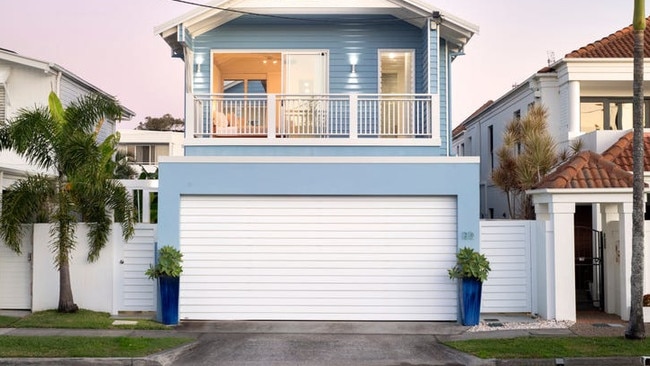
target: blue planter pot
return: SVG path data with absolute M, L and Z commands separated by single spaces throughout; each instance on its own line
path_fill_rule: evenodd
M 179 313 L 178 309 L 179 305 L 179 277 L 173 277 L 163 276 L 159 278 L 160 297 L 161 301 L 162 323 L 166 325 L 173 325 L 178 324 L 178 319 Z
M 473 326 L 479 324 L 482 288 L 482 284 L 479 280 L 472 278 L 463 278 L 461 284 L 461 312 L 462 324 L 466 326 Z

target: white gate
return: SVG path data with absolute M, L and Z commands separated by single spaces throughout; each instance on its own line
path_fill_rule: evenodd
M 157 225 L 153 224 L 137 224 L 134 237 L 126 243 L 121 243 L 122 254 L 119 260 L 119 280 L 122 285 L 118 285 L 119 291 L 119 311 L 156 311 L 156 282 L 147 278 L 144 273 L 151 263 L 154 263 L 156 230 Z
M 0 242 L 0 294 L 0 309 L 31 309 L 32 305 L 32 264 L 33 246 L 32 231 L 30 226 L 25 232 L 21 249 L 22 254 L 18 255 L 2 242 Z
M 485 254 L 489 261 L 492 270 L 483 286 L 481 312 L 486 313 L 520 312 L 525 313 L 533 312 L 533 297 L 535 292 L 533 286 L 534 263 L 531 259 L 531 251 L 535 237 L 535 221 L 513 220 L 493 220 L 480 222 L 481 253 Z

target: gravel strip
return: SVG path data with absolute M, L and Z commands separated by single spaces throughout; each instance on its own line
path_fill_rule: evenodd
M 568 321 L 544 320 L 539 319 L 528 322 L 489 322 L 481 321 L 479 324 L 468 329 L 467 332 L 484 332 L 506 330 L 535 329 L 567 329 L 574 325 L 576 322 Z

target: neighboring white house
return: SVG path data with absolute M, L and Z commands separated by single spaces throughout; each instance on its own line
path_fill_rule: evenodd
M 55 63 L 39 60 L 21 55 L 9 50 L 0 48 L 0 123 L 12 119 L 21 108 L 31 108 L 37 105 L 47 105 L 48 95 L 52 90 L 58 95 L 64 106 L 75 100 L 79 97 L 91 93 L 96 93 L 113 98 L 113 96 Z M 36 172 L 35 168 L 28 165 L 25 160 L 10 151 L 0 151 L 0 187 L 4 189 L 29 172 Z M 116 130 L 115 121 L 108 121 L 103 124 L 99 136 L 99 140 L 104 138 Z M 134 116 L 134 112 L 123 106 L 123 119 L 127 120 Z
M 137 170 L 143 169 L 150 173 L 155 172 L 158 167 L 159 156 L 183 156 L 183 147 L 184 133 L 181 131 L 161 131 L 139 130 L 120 130 L 120 139 L 119 148 L 124 151 L 130 154 L 134 159 L 133 164 Z
M 548 109 L 550 131 L 561 149 L 566 148 L 571 140 L 580 137 L 585 144 L 585 148 L 601 153 L 610 146 L 628 130 L 632 128 L 631 110 L 632 98 L 632 28 L 627 27 L 599 40 L 573 51 L 558 61 L 540 70 L 494 101 L 489 101 L 453 130 L 453 150 L 457 155 L 481 157 L 480 180 L 480 209 L 482 218 L 507 218 L 508 212 L 506 200 L 502 191 L 491 182 L 491 172 L 499 163 L 496 152 L 502 144 L 502 137 L 506 124 L 514 118 L 524 116 L 533 104 L 541 104 Z M 650 87 L 650 58 L 645 59 L 645 88 Z M 646 114 L 650 113 L 650 99 L 646 99 Z M 583 135 L 597 130 L 597 134 Z M 646 48 L 650 39 L 646 36 Z
M 30 58 L 5 49 L 0 49 L 0 122 L 4 123 L 11 120 L 21 108 L 32 108 L 37 105 L 47 106 L 49 92 L 54 91 L 65 106 L 84 94 L 95 93 L 114 98 L 109 94 L 62 67 L 53 63 Z M 39 310 L 56 307 L 56 296 L 47 296 L 58 291 L 57 275 L 51 260 L 51 249 L 48 244 L 49 232 L 46 224 L 40 234 L 30 232 L 23 244 L 23 255 L 17 255 L 0 242 L 0 294 L 0 309 L 30 309 Z M 101 264 L 90 271 L 83 254 L 74 257 L 77 275 L 73 274 L 73 287 L 87 289 L 76 298 L 82 307 L 111 311 L 115 309 L 129 310 L 135 302 L 130 300 L 128 294 L 123 295 L 124 305 L 119 304 L 117 295 L 121 295 L 111 287 L 100 293 L 96 290 L 103 283 L 107 283 L 113 275 L 113 268 L 118 277 L 129 270 L 129 266 L 114 265 L 118 260 L 111 261 L 112 255 L 126 257 L 131 254 L 122 255 L 121 251 L 129 251 L 137 258 L 139 248 L 137 244 L 128 250 L 118 246 L 106 257 L 102 256 Z M 19 179 L 38 170 L 12 151 L 2 150 L 0 154 L 0 189 L 5 189 Z M 102 126 L 98 138 L 101 140 L 115 131 L 115 121 L 106 121 Z M 133 111 L 123 107 L 123 119 L 129 119 L 134 115 Z M 127 286 L 116 290 L 132 291 L 133 286 Z M 145 246 L 153 247 L 150 240 L 145 240 Z M 150 300 L 144 308 L 146 310 L 152 307 Z M 104 294 L 115 296 L 115 302 Z M 150 237 L 154 234 L 148 233 L 144 236 Z M 127 279 L 122 282 L 134 283 Z
M 500 164 L 496 152 L 502 144 L 502 136 L 507 122 L 524 116 L 533 105 L 540 104 L 547 108 L 549 129 L 560 149 L 567 148 L 570 142 L 578 138 L 584 142 L 584 150 L 559 166 L 531 191 L 538 223 L 544 228 L 537 234 L 537 245 L 533 250 L 536 281 L 533 286 L 537 289 L 533 309 L 543 317 L 575 321 L 578 311 L 598 309 L 618 315 L 625 319 L 629 317 L 631 261 L 632 203 L 631 151 L 633 55 L 633 30 L 630 26 L 568 54 L 562 59 L 542 69 L 498 99 L 486 103 L 453 131 L 453 147 L 457 155 L 481 156 L 480 181 L 481 216 L 485 218 L 506 218 L 508 210 L 504 193 L 491 182 L 491 171 Z M 645 99 L 646 128 L 650 119 L 650 99 Z M 645 58 L 645 80 L 650 80 L 650 58 Z M 646 30 L 646 49 L 650 44 L 650 31 Z M 650 171 L 650 164 L 646 161 L 646 171 Z M 650 140 L 646 135 L 646 147 Z M 650 83 L 645 81 L 646 90 Z

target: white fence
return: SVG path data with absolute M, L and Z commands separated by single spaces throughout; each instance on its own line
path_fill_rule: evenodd
M 531 257 L 531 251 L 534 247 L 536 225 L 536 221 L 510 220 L 480 221 L 481 253 L 485 254 L 490 262 L 492 270 L 483 286 L 481 313 L 494 313 L 513 312 L 528 313 L 533 312 L 534 297 L 536 293 L 533 279 L 535 266 Z
M 155 224 L 137 224 L 134 239 L 125 243 L 121 236 L 121 227 L 117 224 L 113 225 L 112 233 L 106 246 L 101 252 L 99 259 L 93 263 L 86 262 L 88 247 L 86 237 L 88 227 L 81 223 L 76 230 L 77 245 L 71 256 L 71 284 L 75 303 L 82 308 L 116 314 L 122 311 L 156 311 L 155 282 L 145 277 L 144 272 L 154 260 Z M 5 294 L 0 302 L 0 308 L 9 309 L 29 309 L 36 311 L 51 309 L 58 307 L 59 287 L 59 276 L 54 264 L 51 247 L 50 224 L 38 224 L 27 227 L 22 256 L 9 252 L 1 242 L 3 258 L 0 262 L 0 291 Z

